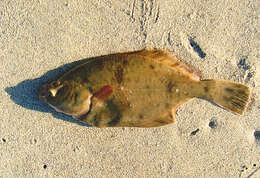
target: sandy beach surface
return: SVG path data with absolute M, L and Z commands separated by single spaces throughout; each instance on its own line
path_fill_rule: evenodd
M 0 0 L 0 164 L 0 177 L 142 177 L 243 177 L 260 178 L 260 170 L 260 35 L 259 30 L 260 0 L 196 0 L 84 0 L 66 0 L 62 1 L 42 0 L 28 1 Z M 138 128 L 116 128 L 100 129 L 86 126 L 65 115 L 56 112 L 37 98 L 38 88 L 73 66 L 75 61 L 101 55 L 144 49 L 145 48 L 159 48 L 168 50 L 201 71 L 202 79 L 223 79 L 243 83 L 251 87 L 251 100 L 247 111 L 241 116 L 220 108 L 205 100 L 195 99 L 182 105 L 176 112 L 176 122 L 168 126 L 148 129 Z

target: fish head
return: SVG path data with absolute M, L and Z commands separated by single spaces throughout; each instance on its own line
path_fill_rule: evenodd
M 39 91 L 39 99 L 47 103 L 56 110 L 56 111 L 75 116 L 79 116 L 84 114 L 88 112 L 90 108 L 92 95 L 89 89 L 85 86 L 81 84 L 71 81 L 62 81 L 57 80 L 50 83 L 48 83 L 42 86 Z

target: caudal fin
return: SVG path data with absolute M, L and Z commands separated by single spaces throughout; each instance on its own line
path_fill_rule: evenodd
M 242 84 L 232 82 L 228 81 L 214 80 L 209 80 L 207 81 L 201 81 L 204 83 L 208 86 L 209 90 L 209 99 L 213 100 L 215 103 L 227 109 L 239 114 L 243 114 L 244 111 L 249 100 L 250 91 L 249 87 Z

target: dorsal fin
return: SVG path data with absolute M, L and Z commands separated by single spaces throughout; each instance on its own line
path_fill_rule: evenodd
M 195 80 L 199 80 L 200 78 L 200 71 L 199 71 L 195 69 L 190 65 L 186 63 L 180 59 L 175 56 L 171 55 L 170 55 L 168 51 L 157 49 L 153 49 L 155 50 L 144 50 L 138 51 L 135 53 L 131 53 L 135 55 L 140 55 L 147 59 L 151 60 L 151 59 L 159 63 L 165 64 L 169 66 L 172 69 L 176 71 L 178 71 L 190 77 Z

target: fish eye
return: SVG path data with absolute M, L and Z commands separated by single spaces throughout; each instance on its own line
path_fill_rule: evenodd
M 64 86 L 66 89 L 66 84 L 65 86 L 66 83 L 61 84 L 61 83 L 62 82 L 59 81 L 51 83 L 51 86 L 48 90 L 48 91 L 50 95 L 50 96 L 55 97 L 56 97 L 58 93 L 60 93 L 61 90 L 64 91 Z

